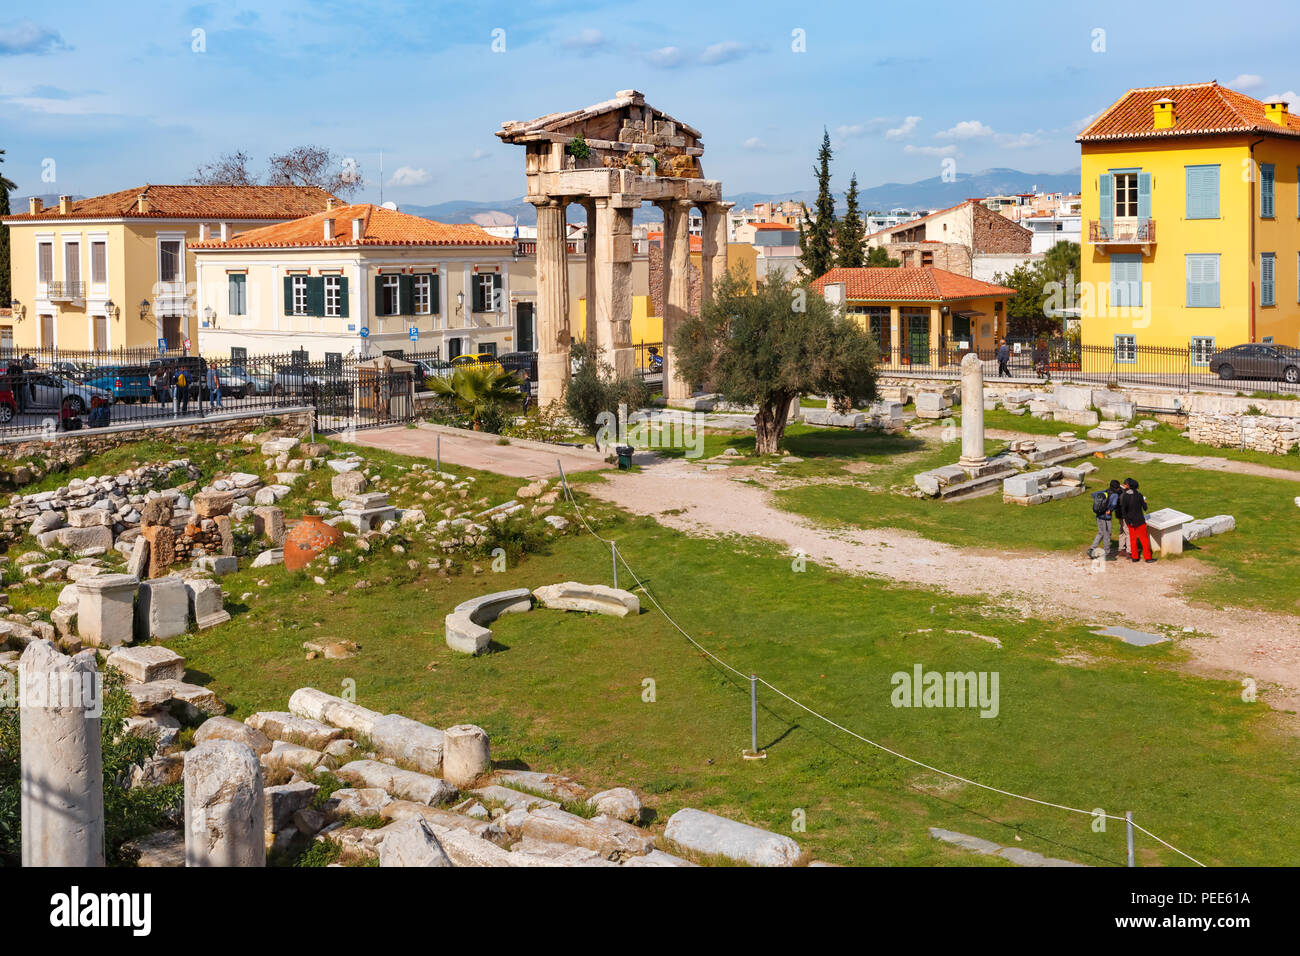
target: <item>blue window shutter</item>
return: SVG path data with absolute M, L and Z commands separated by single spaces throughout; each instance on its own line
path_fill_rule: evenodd
M 1274 166 L 1270 164 L 1260 164 L 1260 218 L 1273 218 L 1275 214 L 1274 191 L 1275 178 L 1274 173 Z
M 1275 259 L 1273 253 L 1265 253 L 1261 255 L 1260 282 L 1260 297 L 1261 305 L 1270 306 L 1275 305 Z
M 1219 166 L 1186 166 L 1186 217 L 1190 219 L 1219 218 Z
M 1110 258 L 1111 280 L 1111 302 L 1112 306 L 1140 307 L 1142 303 L 1141 284 L 1141 257 L 1137 254 L 1112 254 Z
M 1204 263 L 1205 274 L 1204 283 L 1204 290 L 1205 306 L 1218 308 L 1220 304 L 1219 294 L 1220 270 L 1220 262 L 1218 254 L 1204 256 Z
M 1151 173 L 1139 173 L 1137 178 L 1138 188 L 1137 217 L 1144 220 L 1150 218 L 1151 212 Z
M 1190 255 L 1186 257 L 1186 307 L 1200 307 L 1204 305 L 1201 294 L 1202 270 L 1199 256 Z
M 1100 219 L 1107 224 L 1113 221 L 1114 209 L 1114 183 L 1113 176 L 1107 172 L 1099 175 L 1099 191 Z
M 1186 257 L 1187 307 L 1219 307 L 1219 258 L 1217 254 L 1190 254 Z

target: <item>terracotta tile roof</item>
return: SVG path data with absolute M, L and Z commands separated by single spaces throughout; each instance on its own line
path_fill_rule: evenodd
M 749 224 L 756 230 L 788 230 L 797 231 L 797 226 L 789 224 L 769 222 L 758 222 Z
M 827 284 L 843 282 L 846 287 L 846 298 L 852 300 L 897 301 L 901 300 L 933 302 L 984 296 L 1013 296 L 1016 290 L 931 267 L 862 267 L 858 268 L 835 268 L 811 283 L 811 288 L 821 294 Z
M 1196 135 L 1252 134 L 1283 136 L 1300 136 L 1300 115 L 1289 113 L 1285 128 L 1266 118 L 1264 102 L 1212 82 L 1129 90 L 1080 133 L 1076 141 L 1080 143 L 1111 140 L 1157 138 Z M 1154 129 L 1153 104 L 1162 98 L 1174 101 L 1175 126 L 1165 129 Z
M 690 252 L 702 252 L 703 244 L 702 237 L 690 234 L 689 239 Z M 652 231 L 647 233 L 647 241 L 652 243 L 657 242 L 662 244 L 664 234 L 662 230 L 659 231 Z
M 209 220 L 294 219 L 323 209 L 331 194 L 317 187 L 291 186 L 245 186 L 145 185 L 108 194 L 71 201 L 68 216 L 61 216 L 57 203 L 35 214 L 24 212 L 5 217 L 6 221 L 57 220 L 67 218 L 188 218 Z M 138 199 L 142 194 L 147 197 L 149 213 L 140 213 Z
M 445 224 L 372 204 L 354 204 L 340 206 L 305 217 L 240 233 L 223 242 L 215 239 L 187 244 L 188 248 L 213 250 L 263 248 L 382 246 L 474 246 L 514 247 L 514 240 L 494 237 L 475 224 Z M 352 239 L 352 220 L 363 219 L 361 240 Z M 324 221 L 333 219 L 332 240 L 324 239 Z

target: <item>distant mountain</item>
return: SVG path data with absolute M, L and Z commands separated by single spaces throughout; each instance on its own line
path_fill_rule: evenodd
M 862 209 L 885 212 L 894 208 L 935 210 L 959 204 L 967 198 L 1035 192 L 1078 192 L 1080 185 L 1080 169 L 1058 173 L 1029 173 L 1007 168 L 993 168 L 974 173 L 958 173 L 951 183 L 938 176 L 908 184 L 888 183 L 861 190 L 859 202 Z M 477 223 L 484 226 L 513 224 L 517 219 L 520 225 L 536 225 L 535 208 L 519 197 L 495 202 L 455 200 L 427 206 L 401 205 L 401 211 L 447 223 Z M 749 208 L 756 202 L 794 200 L 812 204 L 816 196 L 814 189 L 773 193 L 745 192 L 725 196 L 726 201 L 735 203 L 737 208 Z M 662 215 L 656 207 L 644 204 L 633 216 L 636 223 L 661 221 Z M 583 222 L 586 216 L 580 206 L 570 206 L 568 217 L 570 222 Z M 842 212 L 845 205 L 844 193 L 836 193 L 837 212 Z
M 14 214 L 27 212 L 29 205 L 29 196 L 10 196 L 10 207 Z M 55 193 L 51 194 L 41 194 L 37 197 L 42 200 L 43 207 L 47 208 L 58 205 L 60 194 Z M 74 200 L 86 198 L 79 194 L 74 194 L 69 197 Z

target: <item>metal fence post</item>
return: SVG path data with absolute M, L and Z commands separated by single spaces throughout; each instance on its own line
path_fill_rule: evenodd
M 1126 811 L 1125 815 L 1126 825 L 1127 857 L 1127 867 L 1135 867 L 1134 852 L 1134 845 L 1132 811 Z
M 751 705 L 751 753 L 757 755 L 759 751 L 757 745 L 757 678 L 756 674 L 751 673 L 750 677 Z
M 610 541 L 613 570 L 613 587 L 617 590 L 619 586 L 618 569 L 618 558 L 616 542 Z

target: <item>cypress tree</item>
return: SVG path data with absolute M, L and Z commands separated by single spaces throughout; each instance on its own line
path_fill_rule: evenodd
M 864 265 L 865 257 L 865 225 L 859 210 L 856 174 L 851 179 L 847 197 L 847 207 L 845 215 L 838 225 L 837 235 L 836 264 L 840 267 L 859 267 Z
M 818 165 L 813 169 L 818 185 L 818 193 L 815 205 L 815 213 L 810 214 L 804 205 L 805 219 L 810 223 L 806 230 L 801 223 L 800 235 L 801 251 L 801 262 L 809 278 L 815 279 L 823 275 L 835 265 L 833 242 L 836 225 L 833 198 L 830 187 L 830 164 L 832 153 L 828 131 L 824 130 L 823 142 L 818 154 Z

